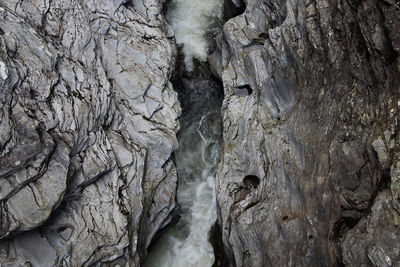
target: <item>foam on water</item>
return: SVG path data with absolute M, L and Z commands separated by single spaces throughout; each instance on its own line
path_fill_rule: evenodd
M 201 61 L 206 61 L 207 59 L 210 40 L 210 34 L 214 31 L 217 24 L 222 18 L 222 0 L 171 0 L 166 17 L 168 22 L 174 30 L 177 44 L 183 45 L 183 52 L 185 56 L 185 66 L 188 71 L 193 71 L 193 57 Z
M 216 86 L 212 82 L 204 81 L 200 82 L 196 80 L 188 83 L 189 87 L 184 89 L 194 95 L 187 98 L 186 110 L 181 119 L 181 130 L 179 134 L 179 147 L 175 153 L 176 164 L 179 179 L 177 197 L 182 209 L 180 219 L 177 224 L 168 228 L 150 250 L 143 266 L 147 267 L 209 267 L 213 265 L 215 258 L 213 248 L 209 240 L 209 233 L 217 218 L 214 178 L 219 158 L 220 145 L 219 141 L 222 133 L 220 111 L 221 102 L 217 96 Z M 193 71 L 193 58 L 203 61 L 207 60 L 209 45 L 212 36 L 222 17 L 222 0 L 170 0 L 166 17 L 167 21 L 175 31 L 176 41 L 182 48 L 185 58 L 184 62 L 187 71 Z
M 213 248 L 209 241 L 209 233 L 212 226 L 217 219 L 214 183 L 216 167 L 218 161 L 219 149 L 219 145 L 217 139 L 219 123 L 216 111 L 203 115 L 200 120 L 191 124 L 180 137 L 180 146 L 176 152 L 176 159 L 179 177 L 178 198 L 180 204 L 182 208 L 182 217 L 178 223 L 166 231 L 151 250 L 145 264 L 146 267 L 211 267 L 215 260 Z

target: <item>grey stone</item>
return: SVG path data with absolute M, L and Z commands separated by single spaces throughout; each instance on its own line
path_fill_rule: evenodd
M 399 131 L 398 116 L 398 92 L 400 61 L 398 56 L 400 11 L 397 1 L 300 1 L 296 0 L 278 1 L 249 0 L 243 13 L 227 21 L 217 39 L 217 51 L 209 58 L 213 71 L 223 82 L 225 96 L 222 109 L 224 129 L 222 158 L 219 167 L 216 185 L 223 239 L 227 254 L 234 266 L 335 266 L 343 264 L 350 266 L 365 266 L 364 264 L 399 266 L 397 255 L 398 231 L 394 226 L 395 218 L 390 198 L 398 199 L 397 164 L 392 160 L 399 146 L 396 137 Z M 353 234 L 365 220 L 377 225 L 378 230 L 366 236 Z M 249 174 L 259 178 L 258 186 L 249 186 L 246 178 Z M 390 227 L 385 227 L 379 207 L 384 205 Z M 249 95 L 241 88 L 245 85 L 253 90 Z M 389 181 L 392 180 L 392 193 L 388 194 Z
M 400 231 L 395 224 L 398 219 L 399 214 L 393 212 L 390 201 L 389 193 L 387 189 L 378 195 L 372 208 L 371 214 L 364 218 L 352 229 L 347 232 L 341 245 L 343 253 L 343 262 L 348 266 L 399 266 L 400 260 L 400 246 L 398 241 L 400 238 Z
M 176 170 L 171 155 L 177 146 L 176 133 L 179 127 L 180 104 L 169 80 L 175 60 L 176 50 L 169 27 L 160 14 L 163 2 L 149 0 L 132 2 L 128 1 L 20 1 L 7 0 L 0 3 L 0 218 L 0 264 L 6 266 L 20 266 L 26 264 L 34 266 L 88 266 L 94 264 L 110 264 L 115 261 L 122 265 L 139 266 L 155 233 L 169 222 L 176 206 Z
M 225 249 L 232 266 L 400 266 L 399 229 L 400 222 L 399 129 L 400 9 L 397 0 L 338 1 L 260 0 L 227 1 L 225 6 L 228 19 L 216 41 L 217 49 L 209 58 L 212 71 L 224 84 L 223 121 L 223 149 L 216 183 L 219 217 Z M 0 260 L 1 266 L 78 266 L 101 265 L 140 266 L 154 235 L 169 223 L 176 207 L 176 170 L 172 155 L 177 146 L 176 134 L 179 129 L 180 104 L 169 80 L 176 60 L 173 32 L 162 17 L 163 1 L 153 0 L 82 1 L 66 0 L 27 1 L 3 0 L 0 4 Z

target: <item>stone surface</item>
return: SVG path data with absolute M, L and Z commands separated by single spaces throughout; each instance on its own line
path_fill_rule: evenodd
M 398 224 L 399 214 L 393 211 L 389 192 L 386 190 L 376 196 L 375 202 L 371 209 L 371 213 L 365 218 L 361 219 L 357 225 L 346 234 L 341 246 L 343 254 L 343 261 L 346 266 L 399 266 L 400 260 L 400 232 L 398 229 Z
M 398 1 L 389 0 L 345 1 L 338 0 L 304 1 L 247 0 L 245 12 L 227 21 L 217 39 L 218 50 L 209 58 L 213 71 L 224 83 L 225 100 L 223 104 L 224 144 L 217 179 L 217 192 L 224 245 L 233 266 L 339 266 L 343 264 L 350 266 L 400 266 L 398 246 L 400 232 L 395 225 L 398 221 L 395 209 L 399 211 L 398 174 L 398 159 L 393 161 L 395 153 L 399 151 L 399 98 L 400 70 L 399 47 L 400 7 Z M 391 182 L 391 194 L 387 190 Z
M 218 49 L 208 58 L 214 74 L 222 80 L 225 94 L 222 110 L 224 131 L 222 156 L 216 183 L 219 218 L 225 250 L 232 266 L 400 266 L 400 167 L 399 162 L 400 6 L 397 0 L 331 0 L 311 1 L 289 0 L 225 0 L 228 20 L 216 41 Z M 154 235 L 169 223 L 176 209 L 176 169 L 171 154 L 177 146 L 176 136 L 180 107 L 176 93 L 169 82 L 176 57 L 173 33 L 162 17 L 162 2 L 157 0 L 99 0 L 95 1 L 35 0 L 2 0 L 0 4 L 0 266 L 77 266 L 102 265 L 139 266 Z
M 154 234 L 168 223 L 176 205 L 176 170 L 171 154 L 177 146 L 176 136 L 180 106 L 169 79 L 174 65 L 176 51 L 171 30 L 161 16 L 162 2 L 153 0 L 135 1 L 66 1 L 62 0 L 28 1 L 5 0 L 0 3 L 0 266 L 86 266 L 103 263 L 137 266 L 143 258 Z

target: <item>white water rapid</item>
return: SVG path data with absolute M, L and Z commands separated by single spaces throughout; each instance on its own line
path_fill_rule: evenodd
M 179 146 L 175 153 L 175 158 L 178 175 L 178 184 L 177 199 L 181 207 L 180 218 L 176 224 L 167 228 L 149 250 L 147 258 L 144 264 L 145 267 L 211 267 L 214 263 L 215 259 L 213 247 L 209 240 L 210 231 L 217 218 L 215 190 L 215 175 L 219 157 L 221 133 L 221 125 L 220 110 L 222 99 L 222 89 L 212 78 L 206 63 L 201 63 L 202 67 L 194 68 L 193 59 L 195 58 L 201 62 L 206 62 L 212 37 L 221 22 L 222 12 L 222 0 L 170 0 L 165 18 L 175 31 L 176 41 L 185 57 L 184 62 L 186 73 L 174 82 L 174 87 L 178 90 L 183 108 L 183 114 L 180 119 L 181 129 L 178 136 Z
M 213 82 L 201 80 L 185 80 L 184 85 L 186 92 L 183 97 L 190 98 L 183 101 L 183 105 L 187 107 L 181 120 L 181 130 L 178 137 L 179 147 L 175 153 L 178 176 L 178 188 L 177 197 L 182 210 L 180 219 L 177 224 L 168 228 L 150 250 L 144 266 L 149 267 L 209 267 L 213 265 L 215 258 L 212 245 L 209 241 L 209 233 L 217 218 L 214 182 L 219 157 L 220 145 L 219 141 L 221 136 L 220 100 Z
M 185 56 L 185 66 L 188 71 L 193 71 L 193 58 L 203 61 L 207 60 L 209 45 L 210 33 L 214 32 L 218 24 L 222 18 L 222 14 L 223 0 L 171 0 L 167 10 L 166 19 L 175 32 L 176 41 L 178 45 L 183 45 L 182 51 Z

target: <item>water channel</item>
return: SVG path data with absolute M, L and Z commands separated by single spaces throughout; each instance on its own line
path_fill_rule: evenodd
M 223 96 L 221 84 L 213 78 L 206 61 L 208 56 L 213 35 L 219 28 L 222 16 L 222 0 L 173 0 L 168 3 L 166 17 L 167 21 L 175 31 L 176 41 L 183 59 L 177 63 L 182 65 L 176 69 L 181 70 L 179 75 L 173 80 L 174 88 L 178 91 L 183 109 L 182 115 L 180 119 L 181 129 L 178 135 L 179 147 L 175 153 L 176 164 L 178 173 L 178 188 L 177 197 L 181 208 L 180 219 L 176 224 L 168 227 L 150 249 L 144 267 L 209 267 L 213 265 L 215 260 L 213 247 L 210 241 L 210 231 L 217 218 L 214 181 L 220 152 L 220 143 L 222 132 L 220 110 Z

